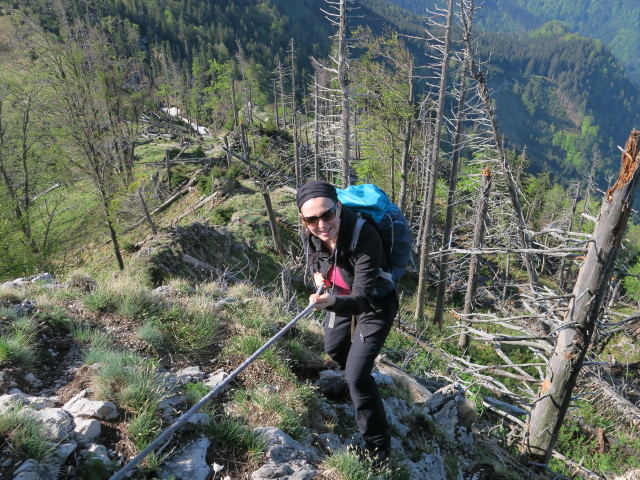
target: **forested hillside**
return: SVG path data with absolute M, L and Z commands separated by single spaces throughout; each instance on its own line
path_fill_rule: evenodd
M 558 20 L 566 24 L 570 31 L 594 39 L 599 39 L 609 47 L 630 76 L 637 82 L 640 78 L 640 68 L 636 59 L 640 46 L 640 34 L 637 27 L 640 16 L 640 5 L 634 0 L 511 0 L 507 1 L 487 0 L 478 18 L 478 27 L 484 30 L 503 33 L 522 33 L 537 29 L 549 21 Z M 436 3 L 415 0 L 392 0 L 393 3 L 417 14 L 425 14 L 425 9 Z

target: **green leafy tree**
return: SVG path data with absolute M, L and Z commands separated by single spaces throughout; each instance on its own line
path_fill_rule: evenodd
M 78 22 L 71 25 L 67 23 L 64 7 L 58 3 L 58 18 L 61 34 L 60 41 L 43 30 L 39 30 L 35 43 L 39 58 L 39 66 L 47 73 L 49 81 L 56 95 L 58 114 L 63 121 L 60 132 L 68 141 L 69 153 L 73 167 L 87 175 L 91 180 L 100 203 L 119 268 L 124 269 L 114 218 L 111 206 L 118 190 L 130 180 L 137 132 L 138 118 L 144 98 L 145 72 L 136 59 L 118 56 L 109 37 L 94 27 Z

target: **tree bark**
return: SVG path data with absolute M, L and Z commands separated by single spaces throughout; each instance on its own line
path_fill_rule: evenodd
M 608 283 L 630 214 L 638 182 L 638 163 L 640 159 L 639 142 L 640 132 L 633 129 L 623 151 L 621 170 L 617 181 L 606 193 L 584 263 L 580 269 L 563 327 L 559 332 L 554 351 L 547 369 L 546 376 L 528 423 L 521 449 L 526 458 L 540 464 L 546 464 L 551 456 L 587 351 L 595 328 L 595 323 L 601 313 Z
M 488 199 L 492 181 L 491 172 L 487 166 L 482 171 L 483 174 L 481 188 L 481 192 L 477 207 L 477 215 L 475 224 L 472 248 L 481 248 L 483 242 L 485 230 Z M 480 258 L 476 253 L 471 256 L 468 275 L 467 288 L 465 295 L 465 301 L 463 313 L 465 320 L 471 314 L 473 307 L 473 303 L 477 287 L 477 270 Z M 469 336 L 466 330 L 468 322 L 463 321 L 464 327 L 459 336 L 458 346 L 460 350 L 465 351 L 469 345 Z
M 342 104 L 341 108 L 342 140 L 342 188 L 347 188 L 350 184 L 350 153 L 351 143 L 350 138 L 351 134 L 350 125 L 350 93 L 346 73 L 347 66 L 346 27 L 346 4 L 347 0 L 340 0 L 339 30 L 338 35 L 338 80 L 340 87 Z
M 433 148 L 430 154 L 430 167 L 428 171 L 429 180 L 425 202 L 425 211 L 424 226 L 422 231 L 420 261 L 419 279 L 415 315 L 415 319 L 423 318 L 428 273 L 429 239 L 433 222 L 440 147 L 441 133 L 444 115 L 444 111 L 449 62 L 453 11 L 453 0 L 448 0 L 448 5 L 445 30 L 444 49 L 442 56 L 437 112 L 435 124 Z
M 460 167 L 460 159 L 462 147 L 462 131 L 464 111 L 466 102 L 468 63 L 464 61 L 460 91 L 458 108 L 455 121 L 456 123 L 450 177 L 445 221 L 442 244 L 443 251 L 450 246 L 450 240 L 453 224 L 455 209 L 455 199 L 457 187 L 457 183 Z M 441 254 L 440 258 L 438 284 L 436 298 L 436 304 L 434 314 L 434 323 L 441 325 L 442 323 L 444 310 L 444 301 L 446 292 L 449 258 L 449 254 L 445 252 Z M 483 185 L 485 181 L 485 170 L 483 170 Z M 487 168 L 488 175 L 490 180 L 491 173 Z M 482 189 L 484 193 L 484 184 Z
M 279 254 L 283 255 L 284 251 L 279 230 L 273 208 L 269 192 L 267 189 L 263 189 L 262 193 L 273 238 L 276 250 Z

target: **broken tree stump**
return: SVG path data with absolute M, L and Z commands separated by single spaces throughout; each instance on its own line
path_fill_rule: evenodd
M 580 270 L 563 324 L 558 334 L 553 354 L 548 365 L 545 377 L 530 417 L 521 449 L 525 459 L 540 464 L 546 464 L 550 458 L 566 413 L 595 328 L 596 321 L 601 314 L 603 303 L 608 287 L 609 280 L 631 211 L 639 179 L 638 166 L 640 159 L 640 131 L 633 130 L 624 148 L 620 173 L 617 182 L 606 192 L 584 262 Z

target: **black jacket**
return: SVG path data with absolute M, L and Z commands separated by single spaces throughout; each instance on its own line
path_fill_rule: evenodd
M 376 227 L 367 220 L 364 224 L 353 252 L 349 251 L 351 246 L 353 232 L 357 218 L 357 213 L 347 205 L 342 205 L 339 233 L 335 252 L 333 254 L 328 251 L 320 239 L 311 234 L 303 233 L 302 239 L 307 259 L 307 266 L 311 275 L 320 271 L 326 279 L 329 271 L 335 260 L 342 278 L 351 289 L 350 295 L 337 296 L 335 305 L 327 309 L 343 316 L 358 315 L 373 310 L 390 295 L 396 296 L 394 287 L 389 292 L 389 287 L 384 285 L 386 281 L 379 276 L 380 269 L 388 270 L 388 262 L 381 239 Z M 382 291 L 387 291 L 383 296 L 376 294 Z

